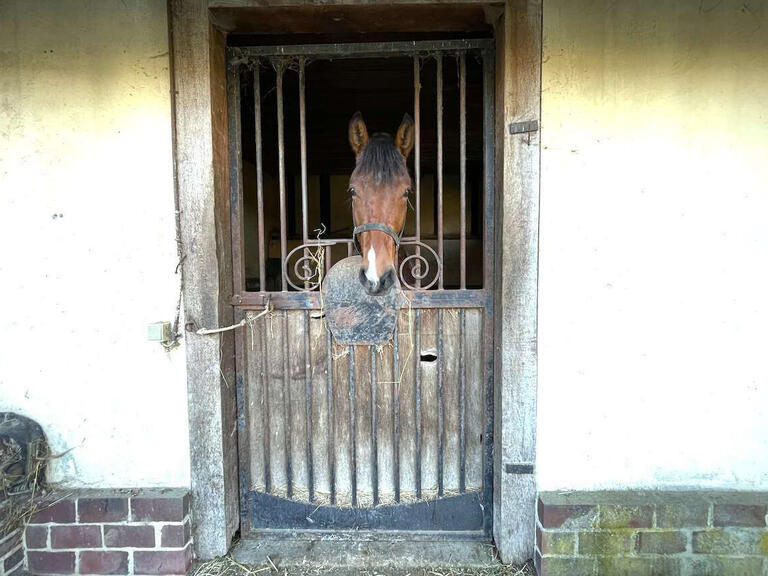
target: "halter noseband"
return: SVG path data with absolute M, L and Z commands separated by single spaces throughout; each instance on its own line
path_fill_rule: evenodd
M 382 223 L 376 222 L 369 222 L 359 226 L 355 226 L 353 230 L 353 241 L 359 253 L 361 252 L 360 244 L 357 238 L 358 234 L 368 231 L 380 231 L 390 236 L 394 241 L 396 249 L 399 248 L 400 240 L 400 235 L 395 232 L 392 228 Z

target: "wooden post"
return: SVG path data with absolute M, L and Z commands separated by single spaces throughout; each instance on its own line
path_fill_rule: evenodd
M 535 504 L 536 490 L 533 464 L 536 456 L 537 312 L 539 179 L 539 131 L 511 134 L 510 124 L 540 120 L 541 98 L 540 86 L 542 13 L 540 0 L 507 0 L 504 13 L 496 28 L 497 68 L 496 180 L 497 184 L 495 251 L 495 338 L 494 525 L 494 538 L 503 562 L 523 562 L 533 556 L 535 536 Z
M 197 336 L 195 328 L 225 326 L 233 323 L 233 311 L 229 301 L 232 295 L 232 262 L 230 241 L 216 241 L 230 238 L 225 46 L 224 35 L 209 24 L 207 2 L 203 0 L 172 0 L 169 5 L 171 38 L 176 180 L 180 208 L 184 313 L 188 329 L 185 333 L 190 439 L 190 456 L 195 550 L 198 559 L 207 559 L 226 553 L 239 524 L 237 440 L 232 432 L 236 422 L 236 408 L 234 368 L 234 335 L 231 331 L 216 335 Z

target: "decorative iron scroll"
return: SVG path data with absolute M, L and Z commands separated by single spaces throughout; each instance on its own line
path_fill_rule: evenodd
M 344 244 L 350 247 L 355 245 L 351 239 L 330 239 L 328 240 L 316 240 L 300 245 L 288 252 L 283 264 L 284 271 L 287 282 L 295 291 L 309 292 L 317 290 L 327 272 L 325 250 L 335 245 Z M 401 250 L 405 252 L 405 257 L 395 264 L 401 288 L 408 290 L 426 290 L 432 288 L 437 282 L 442 271 L 442 264 L 436 251 L 428 245 L 413 238 L 403 238 L 400 244 Z M 434 271 L 430 265 L 430 260 L 434 261 L 435 266 Z M 409 249 L 413 250 L 412 254 L 407 253 Z

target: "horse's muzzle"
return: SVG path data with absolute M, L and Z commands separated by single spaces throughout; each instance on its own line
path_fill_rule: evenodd
M 394 268 L 390 266 L 379 279 L 377 282 L 373 282 L 368 279 L 365 268 L 361 267 L 359 273 L 359 279 L 367 294 L 374 296 L 378 296 L 386 294 L 395 283 L 395 273 Z

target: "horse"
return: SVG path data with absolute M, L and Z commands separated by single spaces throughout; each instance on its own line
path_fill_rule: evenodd
M 412 183 L 406 162 L 414 144 L 414 123 L 409 114 L 405 114 L 394 139 L 387 133 L 374 133 L 369 137 L 361 112 L 356 112 L 350 120 L 348 130 L 349 142 L 356 159 L 355 168 L 350 177 L 348 193 L 352 201 L 353 239 L 362 257 L 362 262 L 359 272 L 359 280 L 366 292 L 372 296 L 386 294 L 396 281 L 395 261 L 407 213 L 408 197 L 411 192 Z

